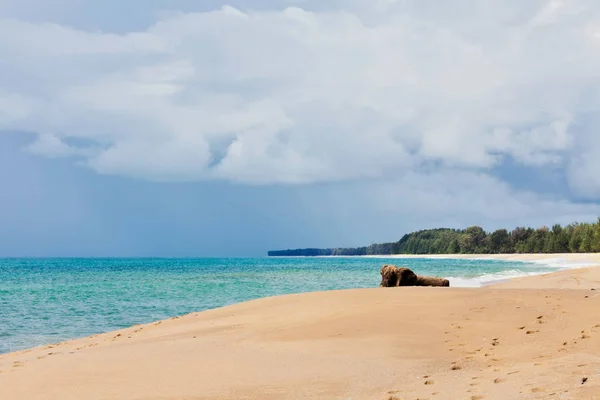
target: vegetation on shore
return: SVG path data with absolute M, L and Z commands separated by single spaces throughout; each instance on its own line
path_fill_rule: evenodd
M 600 217 L 596 223 L 573 223 L 564 227 L 557 223 L 552 228 L 544 227 L 536 229 L 524 227 L 518 227 L 510 231 L 506 229 L 499 229 L 493 232 L 487 232 L 479 226 L 474 226 L 464 229 L 450 229 L 444 228 L 418 231 L 404 235 L 400 240 L 396 242 L 373 244 L 369 246 L 354 248 L 302 249 L 274 251 L 269 251 L 268 256 L 350 256 L 373 255 L 410 254 L 499 254 L 522 253 L 581 253 L 600 252 Z

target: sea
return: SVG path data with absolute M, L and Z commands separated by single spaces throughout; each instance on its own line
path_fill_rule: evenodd
M 264 297 L 315 291 L 378 287 L 380 280 L 379 270 L 384 263 L 407 266 L 422 275 L 433 275 L 449 278 L 451 286 L 475 287 L 514 277 L 539 274 L 569 267 L 562 262 L 528 263 L 482 260 L 432 259 L 394 259 L 370 257 L 349 257 L 295 258 L 208 258 L 70 259 L 0 259 L 0 354 L 118 329 Z

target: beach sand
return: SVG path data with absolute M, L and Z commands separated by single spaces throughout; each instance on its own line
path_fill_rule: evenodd
M 383 400 L 448 399 L 600 399 L 600 268 L 584 268 L 513 280 L 485 288 L 380 288 L 312 293 L 262 299 L 86 338 L 0 356 L 0 399 L 118 400 L 281 399 L 379 399 Z M 600 260 L 598 255 L 574 256 L 577 260 L 590 264 Z M 531 256 L 531 260 L 552 256 Z M 516 260 L 524 257 L 505 256 Z

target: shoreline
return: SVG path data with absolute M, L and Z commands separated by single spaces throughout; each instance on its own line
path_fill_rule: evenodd
M 265 298 L 51 345 L 0 355 L 0 398 L 21 399 L 159 400 L 240 398 L 251 399 L 287 399 L 324 398 L 340 400 L 370 398 L 385 400 L 430 399 L 492 399 L 523 398 L 600 399 L 600 321 L 596 311 L 600 305 L 600 267 L 572 267 L 547 274 L 510 279 L 481 288 L 375 288 L 306 293 Z M 600 265 L 600 254 L 588 255 L 527 255 L 525 262 L 559 259 L 581 264 Z M 512 261 L 524 255 L 493 255 Z
M 556 271 L 535 273 L 527 275 L 497 279 L 481 282 L 481 287 L 487 287 L 504 284 L 523 279 L 539 277 L 559 272 L 587 268 L 591 268 L 600 266 L 600 253 L 564 253 L 532 254 L 528 253 L 526 254 L 492 254 L 452 255 L 393 255 L 389 258 L 401 260 L 404 259 L 425 259 L 472 260 L 476 261 L 483 260 L 489 260 L 511 262 L 516 262 L 541 265 L 556 269 Z M 367 257 L 378 258 L 381 256 L 364 256 Z
M 406 254 L 384 255 L 348 256 L 318 256 L 325 258 L 350 258 L 355 257 L 359 258 L 408 260 L 413 259 L 457 260 L 471 260 L 475 261 L 486 260 L 513 262 L 542 265 L 553 269 L 555 271 L 534 273 L 511 277 L 506 277 L 485 281 L 481 281 L 479 287 L 488 287 L 506 283 L 525 278 L 532 278 L 546 275 L 561 271 L 600 266 L 600 253 L 515 253 L 513 254 L 430 254 L 424 255 Z M 464 288 L 475 288 L 471 286 L 457 286 Z

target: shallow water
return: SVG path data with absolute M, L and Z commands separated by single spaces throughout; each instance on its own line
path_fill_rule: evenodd
M 349 258 L 154 259 L 0 259 L 0 353 L 8 352 L 78 337 L 82 337 L 175 316 L 268 296 L 314 291 L 376 287 L 380 281 L 379 270 L 382 264 L 406 265 L 419 274 L 443 276 L 450 279 L 452 286 L 476 287 L 485 282 L 557 270 L 547 265 L 485 260 Z

